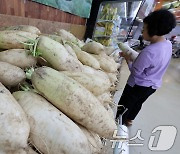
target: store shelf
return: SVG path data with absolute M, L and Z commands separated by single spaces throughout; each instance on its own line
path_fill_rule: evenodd
M 101 19 L 97 21 L 97 23 L 106 22 L 110 22 L 115 24 L 115 20 L 101 20 Z
M 137 1 L 130 0 L 124 1 L 112 1 L 102 2 L 99 9 L 98 15 L 94 29 L 93 38 L 94 40 L 98 41 L 98 37 L 100 42 L 101 43 L 106 46 L 113 45 L 114 43 L 112 42 L 117 42 L 115 39 L 123 41 L 126 40 L 129 35 L 131 27 L 133 26 L 133 22 L 139 10 L 142 3 L 142 0 L 135 0 Z M 111 43 L 107 43 L 104 41 L 103 40 L 102 38 L 107 39 L 109 38 L 110 40 L 112 37 Z M 107 24 L 108 22 L 113 24 L 114 25 L 108 24 L 110 25 Z M 104 30 L 99 28 L 103 28 L 104 26 Z M 109 18 L 110 20 L 105 20 Z M 102 43 L 104 43 L 105 42 L 105 44 Z
M 98 35 L 96 36 L 97 35 L 93 36 L 96 38 L 99 37 L 112 38 L 117 36 L 113 36 L 111 35 L 112 36 L 102 35 Z

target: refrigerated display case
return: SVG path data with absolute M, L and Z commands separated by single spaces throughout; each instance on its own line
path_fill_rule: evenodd
M 124 41 L 128 38 L 126 37 L 130 37 L 134 34 L 133 33 L 137 27 L 132 27 L 137 14 L 144 2 L 144 0 L 124 0 L 119 1 L 106 1 L 101 3 L 99 9 L 98 15 L 96 21 L 96 23 L 94 27 L 93 36 L 92 38 L 96 41 L 101 43 L 106 46 L 114 45 L 115 42 L 120 41 Z

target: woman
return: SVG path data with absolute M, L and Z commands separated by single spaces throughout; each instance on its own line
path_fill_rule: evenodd
M 117 113 L 116 117 L 118 118 L 120 116 L 126 107 L 128 109 L 123 116 L 123 124 L 130 126 L 142 107 L 142 105 L 150 95 L 151 95 L 161 86 L 162 82 L 162 78 L 170 62 L 172 53 L 172 46 L 171 42 L 165 39 L 164 35 L 169 33 L 176 25 L 176 21 L 174 15 L 170 12 L 163 9 L 152 12 L 148 16 L 144 18 L 143 23 L 144 23 L 143 30 L 143 36 L 144 40 L 149 41 L 150 45 L 144 48 L 133 63 L 129 57 L 123 54 L 120 56 L 123 56 L 128 64 L 131 73 L 119 102 L 119 105 L 123 105 L 123 107 L 119 107 Z

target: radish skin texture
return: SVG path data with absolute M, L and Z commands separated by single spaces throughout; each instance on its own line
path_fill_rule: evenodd
M 97 70 L 91 67 L 84 65 L 83 68 L 83 73 L 92 74 L 92 75 L 97 76 L 103 79 L 104 81 L 105 79 L 108 84 L 109 82 L 110 81 L 108 76 L 105 72 L 101 70 Z
M 60 111 L 57 109 L 45 99 L 39 95 L 35 93 L 29 92 L 19 91 L 14 93 L 13 94 L 13 95 L 22 107 L 27 115 L 30 125 L 31 130 L 30 135 L 30 139 L 31 141 L 42 153 L 47 154 L 70 154 L 72 153 L 83 154 L 85 153 L 90 154 L 90 148 L 88 144 L 88 141 L 86 137 L 77 125 L 70 119 Z
M 104 106 L 108 112 L 110 116 L 114 119 L 115 118 L 113 110 L 110 106 L 109 104 L 105 104 Z
M 57 31 L 58 36 L 59 35 L 65 40 L 72 42 L 76 42 L 77 40 L 77 38 L 71 33 L 63 29 L 59 29 L 61 30 Z
M 105 80 L 99 76 L 96 76 L 91 74 L 80 72 L 76 72 L 64 71 L 61 73 L 63 73 L 69 77 L 77 81 L 78 82 L 87 89 L 95 95 L 95 96 L 100 95 L 109 90 L 110 90 L 111 84 L 109 80 Z
M 33 150 L 29 145 L 27 149 L 26 147 L 26 153 L 29 154 L 39 154 Z
M 107 104 L 112 104 L 113 100 L 110 92 L 106 92 L 98 96 L 97 95 L 97 99 L 103 104 L 104 107 L 106 103 Z
M 77 57 L 82 64 L 86 65 L 98 70 L 99 68 L 100 70 L 100 65 L 98 61 L 95 59 L 97 58 L 95 58 L 91 55 L 84 51 L 83 51 L 77 46 L 73 44 L 71 44 L 72 49 L 73 49 L 76 54 Z
M 60 35 L 64 40 L 72 42 L 76 44 L 80 47 L 82 47 L 85 43 L 77 38 L 71 33 L 63 29 L 59 29 L 61 30 L 57 31 L 57 35 Z
M 0 61 L 6 62 L 21 68 L 23 69 L 29 67 L 35 66 L 37 62 L 37 59 L 31 55 L 30 56 L 30 52 L 28 50 L 22 49 L 11 49 L 9 50 L 5 50 L 7 51 L 0 52 Z
M 112 138 L 114 131 L 117 127 L 114 120 L 109 116 L 105 108 L 104 107 L 93 94 L 81 85 L 81 84 L 65 75 L 51 68 L 46 67 L 42 67 L 37 69 L 33 72 L 31 81 L 36 90 L 54 105 L 58 108 L 69 117 L 75 121 L 103 137 Z
M 62 44 L 64 39 L 60 36 L 59 35 L 49 34 L 44 34 L 42 35 L 50 38 L 53 39 L 53 40 L 58 42 Z
M 4 31 L 0 31 L 0 48 L 3 49 L 22 49 L 24 48 L 24 44 L 20 42 L 25 42 L 29 41 L 29 39 L 35 40 L 38 36 L 38 35 L 27 32 L 21 31 L 11 30 L 8 30 Z
M 112 84 L 117 82 L 118 81 L 117 74 L 118 73 L 107 73 L 108 76 L 110 81 Z
M 41 33 L 39 29 L 37 27 L 28 25 L 18 25 L 14 26 L 4 27 L 0 28 L 0 32 L 2 30 L 14 30 L 23 31 L 35 34 L 39 35 Z
M 17 150 L 13 151 L 15 150 L 5 151 L 0 150 L 0 154 L 37 154 L 35 153 L 29 153 L 25 151 L 27 150 L 21 149 Z
M 66 44 L 64 44 L 64 46 L 70 55 L 71 55 L 77 59 L 78 59 L 75 52 L 74 51 L 70 45 Z
M 12 87 L 17 85 L 22 82 L 26 79 L 25 73 L 22 69 L 18 67 L 5 62 L 0 62 L 0 81 L 3 85 Z
M 114 51 L 115 49 L 112 47 L 104 47 L 104 54 L 105 52 L 108 56 L 111 55 Z
M 96 134 L 88 130 L 84 127 L 80 125 L 78 125 L 83 132 L 86 136 L 88 140 L 90 146 L 91 152 L 93 154 L 101 154 L 102 152 L 103 145 L 99 136 Z
M 82 50 L 87 52 L 90 53 L 99 55 L 99 54 L 103 53 L 104 49 L 104 46 L 101 44 L 97 42 L 93 41 L 91 42 L 89 42 L 85 44 L 82 48 Z
M 5 154 L 9 152 L 10 153 L 9 151 L 16 151 L 27 147 L 27 142 L 30 130 L 30 127 L 25 114 L 23 110 L 18 103 L 7 89 L 0 83 L 0 124 L 1 122 L 0 129 L 0 151 L 5 152 Z
M 45 36 L 40 36 L 40 39 L 37 46 L 37 51 L 41 53 L 43 55 L 41 55 L 45 60 L 51 64 L 53 68 L 59 71 L 82 71 L 82 69 L 83 65 L 75 58 L 69 54 L 63 45 Z
M 103 69 L 105 72 L 112 73 L 116 72 L 118 68 L 117 69 L 117 64 L 112 57 L 110 57 L 104 54 L 100 55 L 96 55 L 92 54 L 92 56 L 93 56 L 99 61 L 101 69 Z

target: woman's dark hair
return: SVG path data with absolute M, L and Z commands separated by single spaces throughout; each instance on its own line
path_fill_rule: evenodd
M 160 36 L 167 34 L 174 28 L 175 28 L 176 24 L 176 20 L 174 15 L 170 12 L 169 11 L 164 9 L 160 9 L 160 10 L 155 11 L 151 13 L 146 17 L 145 17 L 143 21 L 146 25 L 147 23 L 147 28 L 149 36 L 151 36 L 151 37 L 155 35 Z

